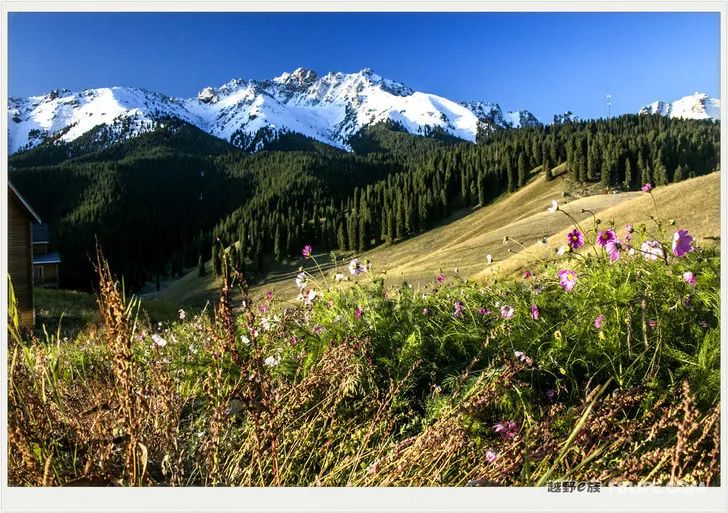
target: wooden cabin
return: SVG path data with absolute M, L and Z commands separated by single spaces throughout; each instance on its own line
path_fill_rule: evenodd
M 60 256 L 58 252 L 49 251 L 50 243 L 50 233 L 48 225 L 44 223 L 37 223 L 32 226 L 33 234 L 32 244 L 33 254 L 33 271 L 34 285 L 37 287 L 58 288 L 59 282 L 59 268 L 61 261 Z
M 33 328 L 35 321 L 33 286 L 33 276 L 32 263 L 33 257 L 32 244 L 33 224 L 42 222 L 40 218 L 9 181 L 8 183 L 8 272 L 14 289 L 21 325 L 27 328 Z

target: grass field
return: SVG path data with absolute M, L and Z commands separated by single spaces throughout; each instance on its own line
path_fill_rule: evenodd
M 397 244 L 381 246 L 357 256 L 371 261 L 377 271 L 386 273 L 385 283 L 392 285 L 405 281 L 417 285 L 429 284 L 441 271 L 451 274 L 456 270 L 461 277 L 488 280 L 532 266 L 563 244 L 571 222 L 566 216 L 549 214 L 546 209 L 554 199 L 586 227 L 592 225 L 592 215 L 581 210 L 585 209 L 597 214 L 604 222 L 613 221 L 617 227 L 630 221 L 634 224 L 647 222 L 654 213 L 651 196 L 640 192 L 607 193 L 596 185 L 585 188 L 566 177 L 562 166 L 555 168 L 556 179 L 547 183 L 541 173 L 535 173 L 529 185 L 482 208 L 454 213 L 449 219 L 433 229 Z M 719 238 L 720 176 L 718 172 L 709 175 L 654 189 L 655 198 L 661 203 L 660 216 L 690 225 L 693 232 L 706 243 Z M 148 297 L 154 302 L 188 305 L 199 308 L 216 298 L 221 282 L 209 274 L 201 279 L 194 270 L 160 292 Z M 252 296 L 259 297 L 271 290 L 280 297 L 294 298 L 297 294 L 294 278 L 301 266 L 310 269 L 312 263 L 302 260 L 289 265 L 274 264 L 263 283 L 252 283 Z M 329 254 L 314 254 L 322 269 L 329 269 L 331 265 Z M 489 266 L 485 258 L 491 254 L 494 262 Z M 538 243 L 545 236 L 548 241 L 546 245 Z M 505 236 L 509 237 L 510 243 L 502 243 Z

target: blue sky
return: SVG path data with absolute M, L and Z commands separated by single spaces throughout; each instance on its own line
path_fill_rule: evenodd
M 193 96 L 201 87 L 219 85 L 235 77 L 265 79 L 300 66 L 314 69 L 321 74 L 331 71 L 353 72 L 366 67 L 418 90 L 440 94 L 454 100 L 484 100 L 498 102 L 505 110 L 528 109 L 543 121 L 550 120 L 555 113 L 571 110 L 584 118 L 606 116 L 606 93 L 612 93 L 613 113 L 634 112 L 641 106 L 657 99 L 670 101 L 699 90 L 717 97 L 720 91 L 719 13 L 198 13 L 9 13 L 9 88 L 11 97 L 38 94 L 57 88 L 79 89 L 117 85 L 142 87 L 176 96 Z

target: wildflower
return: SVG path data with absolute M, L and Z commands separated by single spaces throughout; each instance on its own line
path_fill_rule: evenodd
M 313 333 L 316 335 L 320 335 L 324 330 L 325 329 L 321 326 L 317 324 L 315 324 L 312 329 Z
M 628 243 L 630 241 L 634 232 L 634 229 L 632 224 L 627 224 L 625 228 L 625 239 Z
M 531 307 L 531 313 L 533 320 L 538 320 L 540 316 L 540 312 L 538 307 L 536 304 L 532 304 Z
M 334 276 L 335 281 L 343 281 L 345 278 L 344 274 L 340 273 L 335 273 Z
M 511 306 L 509 305 L 505 305 L 500 308 L 500 313 L 502 318 L 506 319 L 510 319 L 514 315 L 515 309 Z
M 570 246 L 566 245 L 564 245 L 559 248 L 558 247 L 557 253 L 556 251 L 557 256 L 562 256 L 571 250 Z
M 657 241 L 652 240 L 646 241 L 641 245 L 640 250 L 646 260 L 650 260 L 655 261 L 655 260 L 664 258 L 664 252 L 661 243 Z
M 268 309 L 267 305 L 262 304 L 260 305 L 259 305 L 258 309 L 261 314 L 265 314 L 266 313 Z
M 152 334 L 152 339 L 155 344 L 159 347 L 163 347 L 166 346 L 167 342 L 164 338 L 159 335 L 155 333 L 156 334 Z
M 307 283 L 307 277 L 305 273 L 301 272 L 297 276 L 295 280 L 298 289 L 303 289 L 306 287 Z
M 620 240 L 615 238 L 616 239 L 611 240 L 606 243 L 605 248 L 610 259 L 613 262 L 617 261 L 620 257 L 620 253 L 624 248 L 624 247 Z
M 645 183 L 641 188 L 642 191 L 646 193 L 650 192 L 653 188 L 653 186 L 649 183 Z
M 689 252 L 693 251 L 693 237 L 688 234 L 688 230 L 678 230 L 674 235 L 673 240 L 672 251 L 674 255 L 678 257 L 682 257 Z
M 273 297 L 273 291 L 268 291 L 266 294 L 266 300 L 271 301 Z
M 703 328 L 706 329 L 710 326 L 709 325 L 705 320 L 700 320 L 698 324 Z
M 527 279 L 531 277 L 532 275 L 532 273 L 528 270 L 527 269 L 524 273 L 524 279 Z
M 683 280 L 687 283 L 692 286 L 696 286 L 696 279 L 693 273 L 689 271 L 688 271 L 683 274 Z
M 559 210 L 559 206 L 557 201 L 556 200 L 552 200 L 551 206 L 547 209 L 549 213 L 554 213 Z
M 361 307 L 357 306 L 354 312 L 356 320 L 361 318 L 363 314 L 363 310 Z
M 306 245 L 302 250 L 302 255 L 304 258 L 308 258 L 311 256 L 312 250 L 312 246 L 310 245 Z
M 560 284 L 565 291 L 571 291 L 575 287 L 577 280 L 577 274 L 572 270 L 561 269 L 558 274 Z
M 488 264 L 491 264 L 493 260 L 493 258 L 491 254 L 489 254 L 486 256 L 486 260 Z
M 295 335 L 291 335 L 289 343 L 291 347 L 294 347 L 296 344 L 297 346 L 298 341 L 297 337 Z
M 261 317 L 260 319 L 260 323 L 263 330 L 264 331 L 269 331 L 271 326 L 270 323 L 269 319 L 265 317 Z
M 245 345 L 247 346 L 250 345 L 251 341 L 250 340 L 247 336 L 243 335 L 241 337 L 241 342 Z
M 429 316 L 431 312 L 431 311 L 429 307 L 424 307 L 426 308 L 423 308 L 422 312 L 424 316 Z
M 197 352 L 197 351 L 196 347 L 192 344 L 191 343 L 188 347 L 190 354 L 196 354 Z
M 180 320 L 184 320 L 186 316 L 186 312 L 182 309 L 179 309 L 178 314 Z
M 463 315 L 462 311 L 463 307 L 463 306 L 462 302 L 458 301 L 457 300 L 454 304 L 454 308 L 455 308 L 453 315 L 457 318 L 461 318 Z
M 649 320 L 649 325 L 651 329 L 655 329 L 657 325 L 657 321 L 653 319 Z
M 567 236 L 567 241 L 568 245 L 572 250 L 576 250 L 584 245 L 584 237 L 582 232 L 577 229 L 572 230 Z
M 556 395 L 556 393 L 554 389 L 548 389 L 546 392 L 546 396 L 549 402 L 554 402 Z
M 597 242 L 600 246 L 605 247 L 608 242 L 616 239 L 616 235 L 613 229 L 608 229 L 610 230 L 600 231 L 597 238 Z
M 510 420 L 508 421 L 500 421 L 493 426 L 494 431 L 502 437 L 508 439 L 514 438 L 518 431 L 518 427 L 515 421 Z
M 493 451 L 489 449 L 488 449 L 485 454 L 485 460 L 489 463 L 494 463 L 497 458 L 497 454 Z
M 480 308 L 478 312 L 479 312 L 479 314 L 483 316 L 488 315 L 492 312 L 489 309 L 485 308 Z
M 596 318 L 595 319 L 594 324 L 595 328 L 600 329 L 602 328 L 604 317 L 602 314 L 598 314 Z
M 444 283 L 446 279 L 445 275 L 441 273 L 436 278 L 437 282 L 442 284 L 443 283 Z
M 316 291 L 313 289 L 309 289 L 305 297 L 305 300 L 306 304 L 312 304 L 315 299 L 316 299 L 317 295 Z
M 364 268 L 362 264 L 362 262 L 359 258 L 355 258 L 353 259 L 352 259 L 348 267 L 349 271 L 352 275 L 358 275 L 364 272 Z
M 520 361 L 528 366 L 532 366 L 532 359 L 529 357 L 524 353 L 520 351 L 514 351 L 514 356 Z
M 281 361 L 280 357 L 270 356 L 265 359 L 263 363 L 267 366 L 272 368 L 273 367 L 277 366 L 280 362 Z

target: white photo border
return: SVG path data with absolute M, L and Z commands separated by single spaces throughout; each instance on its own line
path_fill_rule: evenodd
M 602 487 L 600 493 L 554 494 L 543 488 L 264 488 L 21 488 L 7 486 L 7 328 L 0 331 L 0 510 L 4 512 L 45 511 L 49 512 L 154 511 L 302 511 L 320 512 L 397 511 L 418 512 L 441 511 L 649 511 L 671 512 L 728 510 L 728 491 L 725 470 L 728 465 L 728 452 L 723 444 L 728 428 L 726 409 L 727 369 L 726 333 L 722 330 L 721 379 L 721 487 Z M 720 12 L 721 120 L 727 120 L 728 74 L 726 63 L 728 2 L 724 0 L 698 1 L 666 1 L 654 0 L 614 1 L 610 0 L 570 1 L 382 0 L 352 1 L 318 0 L 251 1 L 157 0 L 153 1 L 79 0 L 7 0 L 0 4 L 0 93 L 0 173 L 5 181 L 8 176 L 8 14 L 17 12 L 388 12 Z M 721 175 L 721 297 L 728 289 L 726 274 L 728 261 L 726 223 L 728 215 L 728 182 Z M 0 189 L 0 234 L 0 271 L 7 276 L 7 187 Z M 721 170 L 728 168 L 726 128 L 721 124 Z M 0 278 L 0 297 L 7 298 L 7 280 Z M 0 302 L 0 318 L 7 319 L 7 301 Z M 728 305 L 722 300 L 721 317 L 727 318 Z

